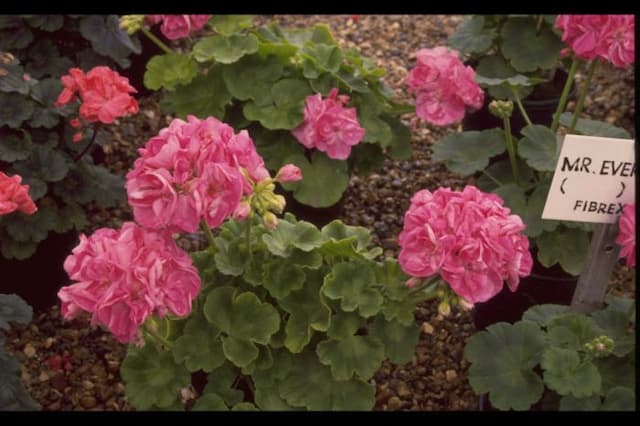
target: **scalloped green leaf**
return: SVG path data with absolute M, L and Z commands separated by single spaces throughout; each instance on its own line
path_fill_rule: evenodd
M 44 146 L 39 145 L 34 147 L 31 156 L 25 160 L 14 163 L 14 167 L 17 172 L 23 176 L 27 175 L 37 177 L 45 181 L 51 182 L 55 182 L 59 181 L 65 177 L 69 170 L 70 164 L 70 159 L 61 153 Z
M 604 333 L 593 319 L 582 314 L 570 312 L 562 316 L 555 317 L 549 321 L 547 329 L 547 340 L 555 347 L 579 351 L 584 349 L 584 345 Z
M 379 313 L 383 303 L 383 298 L 379 291 L 374 287 L 375 283 L 375 275 L 374 270 L 369 263 L 357 261 L 339 263 L 333 266 L 330 273 L 326 275 L 322 289 L 323 294 L 333 300 L 340 300 L 340 305 L 343 310 L 351 313 L 357 309 L 362 316 L 366 318 Z
M 8 93 L 0 92 L 0 125 L 6 125 L 12 128 L 20 128 L 23 122 L 29 119 L 33 113 L 35 105 L 33 101 L 27 99 L 22 95 L 18 93 Z
M 25 242 L 29 241 L 38 242 L 44 240 L 50 231 L 55 227 L 56 215 L 53 208 L 48 206 L 44 206 L 39 208 L 37 212 L 31 215 L 17 214 L 11 215 L 4 218 L 4 225 L 7 232 L 12 238 L 18 241 Z
M 227 363 L 210 373 L 207 377 L 207 384 L 203 390 L 203 395 L 213 394 L 220 396 L 228 406 L 232 406 L 240 402 L 244 399 L 244 393 L 240 390 L 233 387 L 238 378 L 237 369 L 230 364 Z
M 514 183 L 509 183 L 495 188 L 492 192 L 501 197 L 504 201 L 505 206 L 511 209 L 512 213 L 522 216 L 523 212 L 526 210 L 527 202 L 524 188 Z
M 397 321 L 387 321 L 378 316 L 370 328 L 370 335 L 377 338 L 383 344 L 386 357 L 395 364 L 403 364 L 411 361 L 415 353 L 415 350 L 419 340 L 420 333 L 420 329 L 414 321 L 409 327 Z
M 172 92 L 168 92 L 162 103 L 169 109 L 176 112 L 179 117 L 184 118 L 188 115 L 194 115 L 198 117 L 206 117 L 213 116 L 221 120 L 224 118 L 226 107 L 229 103 L 231 99 L 231 94 L 229 93 L 222 77 L 222 69 L 219 67 L 212 67 L 206 75 L 198 75 L 189 83 Z
M 330 326 L 326 333 L 328 337 L 335 340 L 340 340 L 355 335 L 356 331 L 364 324 L 364 319 L 356 313 L 346 312 L 337 312 L 331 316 Z
M 355 237 L 355 250 L 359 252 L 365 252 L 370 244 L 371 242 L 371 236 L 370 232 L 367 228 L 359 226 L 353 226 L 344 224 L 341 220 L 337 219 L 327 224 L 321 229 L 321 233 L 330 241 L 339 241 Z
M 457 50 L 463 54 L 485 52 L 492 45 L 493 41 L 497 34 L 495 28 L 488 27 L 484 29 L 485 20 L 483 16 L 476 15 L 466 19 L 458 29 L 448 37 L 448 45 Z
M 503 184 L 516 183 L 514 179 L 510 161 L 508 159 L 499 161 L 493 162 L 487 168 L 483 170 L 487 174 L 483 173 L 477 180 L 477 186 L 485 192 L 491 192 L 500 185 L 497 183 Z M 533 170 L 521 158 L 516 157 L 520 183 L 521 182 L 529 182 L 533 177 Z
M 10 31 L 4 31 L 0 40 L 0 51 L 14 51 L 26 48 L 34 39 L 34 34 L 28 27 L 20 23 L 19 23 Z
M 31 26 L 45 31 L 51 32 L 59 30 L 63 26 L 64 22 L 64 15 L 32 15 L 24 20 Z
M 300 124 L 303 118 L 303 110 L 306 97 L 311 93 L 311 89 L 307 81 L 294 78 L 285 78 L 276 82 L 271 88 L 271 98 L 274 103 L 266 103 L 262 106 L 256 101 L 249 101 L 244 105 L 243 112 L 246 118 L 253 121 L 258 121 L 265 127 L 272 130 L 281 129 L 290 130 Z
M 257 150 L 263 158 L 267 167 L 274 172 L 284 165 L 287 158 L 293 155 L 302 155 L 304 148 L 291 134 L 289 131 L 285 131 L 279 130 L 271 131 L 264 129 L 256 129 L 256 131 L 251 133 L 253 139 Z
M 519 73 L 508 64 L 503 56 L 495 54 L 483 56 L 479 61 L 475 70 L 478 77 L 506 79 L 516 76 Z M 533 89 L 529 84 L 535 84 L 533 79 L 529 79 L 520 86 L 516 80 L 514 85 L 494 86 L 490 86 L 488 89 L 490 96 L 495 99 L 506 99 L 515 100 L 512 89 L 516 91 L 520 99 L 524 99 L 531 93 Z
M 229 35 L 251 27 L 253 24 L 253 15 L 215 15 L 209 20 L 209 24 L 217 33 L 224 35 Z
M 618 386 L 623 386 L 634 390 L 636 385 L 635 366 L 636 363 L 634 357 L 628 356 L 621 358 L 614 356 L 609 356 L 609 357 L 597 359 L 593 361 L 597 367 L 602 379 L 602 389 L 604 393 L 608 392 L 609 390 Z
M 273 102 L 271 91 L 272 87 L 276 81 L 280 79 L 284 73 L 284 65 L 275 57 L 270 57 L 263 59 L 256 54 L 243 57 L 238 61 L 230 65 L 223 67 L 223 78 L 229 91 L 233 97 L 243 100 L 254 100 L 257 106 L 269 105 Z
M 628 139 L 632 139 L 632 137 L 628 131 L 622 128 L 614 126 L 606 122 L 581 118 L 579 118 L 574 129 L 574 133 L 593 136 Z M 560 124 L 564 126 L 569 127 L 573 117 L 573 114 L 569 112 L 563 112 L 560 117 Z
M 193 47 L 193 54 L 196 61 L 201 62 L 215 61 L 220 63 L 229 64 L 236 62 L 242 57 L 257 52 L 258 48 L 258 39 L 252 34 L 231 34 L 227 36 L 219 35 L 209 36 L 198 41 Z
M 296 248 L 306 252 L 309 252 L 319 247 L 324 243 L 325 239 L 319 230 L 311 223 L 304 221 L 300 221 L 293 223 L 284 220 L 280 220 L 277 227 L 269 233 L 265 233 L 262 237 L 262 241 L 266 244 L 267 248 L 272 254 L 282 257 L 287 257 L 291 255 L 292 251 Z
M 564 315 L 569 312 L 569 307 L 565 305 L 547 304 L 542 304 L 540 305 L 535 305 L 527 310 L 523 315 L 522 319 L 536 323 L 541 327 L 547 327 L 550 321 L 557 317 Z
M 541 365 L 544 370 L 543 374 L 545 383 L 547 386 L 561 395 L 566 395 L 571 394 L 576 397 L 587 397 L 594 394 L 599 394 L 601 387 L 601 378 L 595 366 L 589 361 L 581 361 L 579 354 L 574 350 L 555 347 L 550 347 L 545 349 L 542 356 Z
M 240 402 L 232 407 L 231 411 L 259 411 L 257 407 L 253 404 L 249 402 Z
M 228 411 L 228 408 L 221 397 L 219 395 L 212 393 L 208 393 L 200 396 L 195 403 L 191 411 Z
M 86 227 L 89 223 L 87 216 L 83 207 L 77 203 L 69 203 L 71 204 L 66 204 L 62 207 L 54 210 L 55 216 L 55 221 L 53 230 L 58 233 L 63 233 L 75 228 L 75 230 L 80 231 Z
M 226 275 L 239 276 L 243 274 L 248 259 L 247 256 L 247 248 L 244 244 L 244 241 L 229 241 L 223 238 L 217 237 L 214 241 L 216 249 L 216 252 L 214 256 L 216 267 L 222 273 Z
M 301 51 L 305 54 L 310 56 L 307 59 L 321 72 L 326 71 L 334 73 L 339 70 L 343 60 L 343 56 L 342 51 L 339 46 L 335 45 L 319 44 L 310 44 L 305 46 Z M 316 78 L 319 74 L 312 76 L 305 74 L 305 77 L 310 78 Z
M 348 380 L 355 376 L 367 380 L 372 377 L 375 372 L 380 366 L 385 357 L 384 345 L 377 338 L 370 335 L 366 336 L 360 336 L 352 335 L 339 340 L 325 340 L 319 343 L 316 348 L 316 352 L 321 363 L 330 366 L 333 377 L 337 380 Z
M 125 68 L 129 66 L 130 62 L 127 57 L 132 53 L 139 54 L 141 51 L 141 46 L 137 37 L 131 37 L 124 29 L 120 28 L 118 15 L 89 15 L 80 19 L 79 28 L 80 32 L 84 38 L 90 41 L 93 49 L 98 53 L 102 55 L 107 56 L 116 61 L 120 66 Z
M 192 81 L 196 76 L 198 72 L 198 65 L 188 56 L 175 53 L 169 53 L 152 57 L 146 65 L 146 71 L 144 77 L 144 83 L 146 87 L 152 90 L 157 90 L 163 87 L 169 90 L 175 89 L 177 85 L 185 85 Z
M 29 157 L 33 147 L 29 134 L 25 132 L 22 138 L 15 134 L 3 134 L 0 138 L 0 161 L 12 163 L 18 160 L 23 160 Z
M 306 252 L 296 248 L 295 247 L 288 258 L 288 262 L 294 265 L 304 268 L 314 269 L 318 269 L 322 265 L 323 261 L 322 255 L 316 250 Z
M 24 95 L 28 94 L 30 86 L 28 82 L 23 77 L 25 73 L 24 68 L 16 62 L 7 64 L 3 62 L 0 68 L 0 92 L 16 92 Z
M 222 349 L 225 357 L 234 364 L 239 367 L 246 367 L 258 358 L 259 350 L 253 342 L 246 340 L 237 339 L 231 336 L 221 336 L 222 345 Z
M 601 408 L 602 411 L 636 411 L 636 402 L 635 393 L 632 388 L 622 387 L 614 387 L 607 394 Z
M 392 158 L 397 161 L 411 159 L 412 151 L 411 132 L 407 126 L 406 126 L 395 117 L 384 115 L 379 116 L 384 120 L 385 120 L 391 129 L 392 134 L 392 138 L 389 144 L 390 152 Z
M 599 411 L 602 404 L 601 399 L 599 395 L 594 395 L 587 397 L 577 398 L 570 394 L 563 396 L 560 400 L 559 411 Z
M 303 204 L 318 208 L 328 207 L 337 203 L 347 189 L 349 180 L 348 165 L 346 161 L 331 159 L 324 153 L 317 151 L 313 151 L 310 162 L 301 154 L 289 156 L 284 163 L 293 163 L 301 169 L 303 177 L 301 181 L 291 183 L 283 184 L 284 188 L 293 192 L 294 198 Z
M 488 166 L 490 158 L 499 154 L 506 150 L 506 144 L 503 131 L 498 128 L 494 129 L 479 131 L 470 131 L 451 134 L 438 143 L 434 145 L 433 152 L 433 161 L 443 161 L 452 172 L 466 176 L 484 169 Z
M 18 324 L 26 324 L 31 321 L 33 314 L 33 309 L 19 296 L 15 294 L 0 294 L 0 329 L 9 330 L 10 326 L 9 322 L 14 322 Z
M 536 324 L 528 321 L 522 321 L 512 325 L 505 323 L 497 323 L 476 334 L 469 339 L 464 351 L 466 357 L 471 363 L 468 375 L 470 385 L 477 394 L 489 393 L 489 398 L 492 405 L 501 410 L 526 410 L 542 396 L 544 385 L 541 378 L 532 370 L 539 363 L 542 351 L 546 345 L 544 335 Z
M 519 141 L 518 148 L 519 155 L 524 158 L 531 167 L 539 171 L 554 171 L 558 160 L 558 146 L 556 136 L 547 126 L 535 125 L 528 125 L 520 131 L 524 137 Z
M 279 393 L 288 404 L 297 407 L 305 407 L 309 410 L 370 410 L 374 405 L 375 387 L 361 380 L 355 379 L 344 381 L 335 381 L 332 377 L 329 367 L 323 366 L 311 351 L 300 355 L 292 357 L 290 371 L 278 384 Z
M 501 50 L 504 56 L 509 59 L 512 66 L 519 72 L 527 72 L 534 71 L 538 69 L 548 69 L 555 66 L 560 52 L 565 46 L 558 35 L 553 32 L 550 28 L 544 26 L 538 31 L 536 27 L 536 21 L 529 19 L 516 19 L 508 19 L 502 27 L 501 36 L 503 41 Z
M 37 243 L 32 241 L 17 241 L 10 237 L 8 238 L 3 238 L 0 241 L 0 250 L 4 258 L 11 259 L 23 260 L 28 258 L 32 256 L 35 252 L 37 247 Z
M 397 321 L 406 326 L 410 326 L 415 323 L 414 313 L 416 304 L 413 298 L 409 294 L 409 289 L 405 284 L 409 276 L 404 273 L 396 260 L 386 258 L 384 263 L 379 264 L 375 266 L 376 282 L 383 287 L 381 291 L 384 296 L 384 303 L 382 308 L 382 312 L 386 321 Z
M 635 338 L 634 333 L 629 331 L 629 316 L 628 312 L 614 310 L 607 307 L 607 309 L 596 311 L 591 313 L 591 317 L 602 330 L 604 334 L 613 339 L 615 344 L 613 350 L 613 354 L 619 357 L 623 357 L 635 349 Z
M 25 70 L 32 78 L 39 79 L 47 76 L 58 77 L 69 72 L 67 71 L 74 66 L 81 65 L 81 69 L 89 69 L 83 63 L 77 64 L 68 57 L 60 54 L 58 49 L 51 39 L 38 39 L 26 50 L 30 60 L 25 66 Z M 80 60 L 80 55 L 77 55 L 77 59 Z M 68 105 L 68 107 L 76 107 L 73 105 Z M 86 50 L 93 52 L 90 48 Z M 94 53 L 95 57 L 99 55 Z M 103 64 L 104 58 L 101 62 Z
M 186 323 L 183 334 L 174 342 L 172 349 L 173 355 L 176 363 L 184 363 L 188 370 L 191 372 L 202 370 L 206 372 L 210 372 L 219 367 L 226 361 L 222 348 L 221 342 L 217 338 L 217 334 L 218 330 L 214 327 L 204 318 L 199 316 L 192 316 Z
M 281 299 L 285 297 L 293 291 L 301 289 L 304 285 L 306 276 L 304 272 L 300 266 L 294 265 L 280 260 L 276 260 L 265 265 L 262 285 L 268 290 L 271 295 L 277 299 Z
M 276 309 L 268 303 L 261 302 L 255 294 L 250 292 L 244 292 L 236 295 L 236 289 L 228 286 L 214 288 L 207 297 L 203 310 L 206 319 L 224 332 L 235 338 L 267 345 L 271 336 L 278 331 L 280 324 L 280 318 Z M 246 318 L 252 318 L 250 323 Z
M 557 263 L 567 272 L 573 275 L 579 275 L 582 270 L 583 264 L 586 258 L 589 245 L 589 240 L 588 233 L 580 229 L 570 228 L 568 229 L 558 230 L 551 232 L 542 232 L 536 239 L 536 244 L 538 248 L 538 253 L 537 257 L 541 264 L 546 267 L 550 267 Z
M 553 231 L 559 226 L 559 221 L 542 219 L 542 214 L 549 190 L 550 184 L 550 180 L 542 180 L 535 189 L 528 197 L 526 209 L 521 215 L 522 219 L 527 227 L 523 233 L 529 237 L 537 237 L 544 231 Z
M 125 393 L 130 403 L 140 410 L 149 409 L 155 406 L 162 408 L 166 408 L 178 401 L 180 389 L 189 385 L 191 380 L 190 372 L 181 364 L 176 364 L 171 352 L 159 352 L 152 343 L 147 343 L 141 348 L 131 346 L 128 351 L 120 370 L 125 386 Z

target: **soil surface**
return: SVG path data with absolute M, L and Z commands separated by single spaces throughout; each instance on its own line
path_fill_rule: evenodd
M 7 336 L 6 345 L 22 364 L 22 379 L 28 391 L 44 410 L 130 410 L 118 370 L 127 348 L 101 329 L 89 326 L 87 315 L 72 321 L 62 321 L 58 306 L 35 313 L 31 325 L 13 327 Z M 471 389 L 466 378 L 468 364 L 463 356 L 463 349 L 467 339 L 475 332 L 472 313 L 453 309 L 448 318 L 438 314 L 436 302 L 420 304 L 414 315 L 422 331 L 413 361 L 403 365 L 394 365 L 386 361 L 375 375 L 376 393 L 376 410 L 478 410 L 478 398 Z M 397 239 L 410 198 L 418 190 L 448 186 L 458 190 L 474 180 L 453 175 L 440 163 L 431 161 L 432 146 L 449 133 L 461 130 L 459 126 L 437 128 L 417 120 L 415 114 L 407 114 L 402 118 L 412 129 L 413 154 L 411 159 L 399 162 L 387 159 L 382 170 L 368 176 L 352 176 L 339 216 L 348 224 L 370 227 L 375 243 L 383 248 L 386 255 L 395 256 L 398 251 Z M 316 23 L 327 23 L 342 46 L 357 48 L 387 70 L 386 83 L 396 90 L 399 99 L 410 101 L 403 80 L 415 61 L 415 52 L 419 49 L 445 44 L 447 38 L 463 20 L 462 16 L 350 15 L 300 16 L 256 17 L 256 22 L 265 23 L 272 19 L 287 27 L 307 27 Z M 592 91 L 585 102 L 585 115 L 623 127 L 635 135 L 635 76 L 633 68 L 626 71 L 603 66 L 595 73 Z M 159 95 L 155 94 L 140 100 L 140 114 L 120 121 L 110 128 L 112 136 L 104 149 L 108 166 L 116 173 L 124 174 L 131 167 L 138 148 L 173 119 L 160 111 L 158 104 Z M 132 219 L 127 204 L 114 209 L 91 208 L 91 231 L 101 227 L 118 227 L 122 221 Z M 632 297 L 636 292 L 631 270 L 618 263 L 611 278 L 611 292 Z M 184 249 L 196 249 L 202 244 L 198 236 L 179 240 Z M 584 81 L 584 76 L 578 75 L 578 82 Z

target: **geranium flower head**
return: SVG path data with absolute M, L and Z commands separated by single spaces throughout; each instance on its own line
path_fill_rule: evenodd
M 212 15 L 147 15 L 146 20 L 151 24 L 156 24 L 162 22 L 160 30 L 164 36 L 171 40 L 175 40 L 187 37 L 192 33 L 203 28 Z
M 21 185 L 22 177 L 19 175 L 8 176 L 2 172 L 0 172 L 0 216 L 8 214 L 17 210 L 25 214 L 29 215 L 33 214 L 37 211 L 37 207 L 33 201 L 29 194 L 29 184 Z
M 463 191 L 454 191 L 448 188 L 440 188 L 433 192 L 422 190 L 415 194 L 405 215 L 403 229 L 399 236 L 400 253 L 398 260 L 403 270 L 410 276 L 424 278 L 438 275 L 462 298 L 471 304 L 487 301 L 501 290 L 505 281 L 512 291 L 516 291 L 520 278 L 530 274 L 533 263 L 527 238 L 520 233 L 525 227 L 520 217 L 511 214 L 497 195 L 485 193 L 468 184 Z
M 635 224 L 635 204 L 628 204 L 624 206 L 622 214 L 619 219 L 619 233 L 615 241 L 621 246 L 620 257 L 626 259 L 627 267 L 634 268 L 636 264 L 636 250 L 635 237 L 636 233 Z
M 299 126 L 292 130 L 292 134 L 307 148 L 314 148 L 326 153 L 329 158 L 344 160 L 348 158 L 351 152 L 351 147 L 359 143 L 364 136 L 365 130 L 359 125 L 355 108 L 344 108 L 350 97 L 344 95 L 338 96 L 338 88 L 333 88 L 325 99 L 318 93 L 307 97 L 304 109 L 304 120 Z

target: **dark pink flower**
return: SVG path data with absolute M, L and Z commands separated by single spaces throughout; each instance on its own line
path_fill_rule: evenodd
M 615 242 L 621 246 L 620 257 L 626 259 L 627 267 L 634 268 L 636 264 L 636 250 L 635 237 L 636 233 L 635 222 L 635 204 L 628 204 L 623 207 L 623 212 L 619 219 L 619 233 Z
M 192 33 L 203 28 L 212 15 L 147 15 L 146 20 L 151 24 L 155 24 L 162 22 L 160 30 L 164 36 L 171 40 L 175 40 L 187 37 Z
M 280 168 L 276 175 L 275 180 L 281 182 L 281 183 L 294 182 L 301 180 L 303 178 L 302 173 L 299 167 L 298 167 L 293 164 L 286 164 Z
M 21 185 L 22 177 L 19 175 L 14 175 L 10 177 L 1 172 L 0 173 L 0 216 L 8 214 L 17 210 L 25 214 L 29 215 L 33 214 L 37 211 L 37 207 L 33 201 L 29 194 L 29 185 Z

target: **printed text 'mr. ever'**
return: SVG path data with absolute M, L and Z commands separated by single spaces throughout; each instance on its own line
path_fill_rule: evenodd
M 628 177 L 634 177 L 636 170 L 635 162 L 631 162 L 610 160 L 602 160 L 600 164 L 592 164 L 593 162 L 591 157 L 583 156 L 585 157 L 574 157 L 576 158 L 563 157 L 562 162 L 561 171 L 589 173 L 605 175 Z

